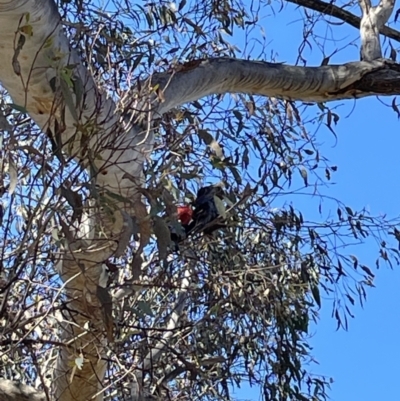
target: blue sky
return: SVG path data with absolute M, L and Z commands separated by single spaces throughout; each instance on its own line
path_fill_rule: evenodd
M 400 303 L 400 269 L 391 270 L 383 265 L 376 273 L 375 288 L 369 291 L 364 309 L 358 306 L 353 309 L 355 317 L 350 323 L 348 333 L 342 330 L 336 331 L 335 323 L 330 316 L 331 311 L 329 301 L 325 300 L 321 313 L 321 321 L 314 329 L 315 335 L 311 342 L 314 347 L 314 354 L 320 365 L 314 371 L 334 377 L 334 382 L 330 394 L 332 401 L 342 401 L 392 399 L 397 390 L 398 375 L 397 362 L 400 357 L 400 324 L 395 309 Z M 338 142 L 336 146 L 325 146 L 326 153 L 339 167 L 335 177 L 336 185 L 329 190 L 332 195 L 341 199 L 347 204 L 357 207 L 368 206 L 373 214 L 386 213 L 391 216 L 399 216 L 398 188 L 396 182 L 400 169 L 398 151 L 400 144 L 399 122 L 395 113 L 380 103 L 377 99 L 372 98 L 358 101 L 352 114 L 340 122 L 338 129 Z M 376 249 L 368 246 L 359 246 L 356 253 L 363 257 L 366 262 L 373 266 L 376 256 Z
M 312 368 L 314 373 L 332 377 L 334 381 L 329 395 L 332 401 L 367 401 L 381 399 L 393 399 L 397 392 L 400 327 L 399 318 L 395 310 L 400 303 L 400 268 L 392 270 L 381 263 L 381 268 L 376 271 L 375 287 L 369 290 L 364 309 L 357 305 L 352 310 L 356 318 L 349 321 L 349 331 L 336 330 L 336 322 L 331 317 L 331 302 L 324 297 L 319 324 L 313 327 L 311 343 L 315 359 L 320 363 Z M 372 98 L 342 102 L 338 112 L 341 118 L 336 128 L 337 140 L 326 130 L 320 131 L 318 140 L 323 143 L 321 151 L 338 169 L 333 178 L 335 184 L 325 191 L 326 195 L 336 197 L 355 209 L 367 207 L 373 215 L 383 214 L 394 217 L 400 216 L 399 199 L 400 191 L 397 184 L 400 167 L 398 152 L 400 148 L 400 121 L 390 106 L 392 98 Z M 287 5 L 282 13 L 266 17 L 264 23 L 268 46 L 265 54 L 277 54 L 276 62 L 295 63 L 302 36 L 301 12 L 295 10 L 295 6 Z M 345 47 L 332 57 L 330 62 L 336 64 L 359 60 L 358 31 L 351 27 L 317 23 L 315 30 L 325 47 L 325 55 L 314 45 L 312 50 L 306 52 L 308 65 L 320 65 L 322 58 L 337 49 Z M 357 247 L 354 251 L 368 266 L 375 266 L 378 248 L 366 245 Z M 255 400 L 261 399 L 258 389 L 243 389 L 236 392 L 237 397 Z M 300 205 L 296 199 L 296 207 L 318 219 L 318 212 L 305 203 Z M 357 46 L 344 46 L 351 41 Z M 332 33 L 339 41 L 331 41 Z M 238 38 L 237 45 L 242 46 L 243 42 Z M 358 9 L 354 7 L 353 12 L 359 15 Z M 400 28 L 395 23 L 394 28 Z M 391 43 L 397 48 L 397 43 Z

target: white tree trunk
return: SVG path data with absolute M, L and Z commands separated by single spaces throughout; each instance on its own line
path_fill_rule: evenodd
M 380 41 L 380 31 L 389 19 L 393 11 L 395 0 L 381 0 L 376 8 L 372 5 L 370 0 L 359 0 L 360 7 L 362 11 L 362 17 L 360 25 L 361 47 L 361 59 L 367 61 L 382 58 L 382 53 Z
M 134 205 L 131 201 L 137 195 L 137 187 L 143 184 L 142 170 L 144 161 L 151 153 L 153 142 L 151 131 L 153 120 L 172 108 L 207 95 L 239 92 L 317 102 L 361 97 L 374 94 L 367 90 L 360 90 L 357 86 L 368 74 L 381 72 L 390 67 L 382 60 L 365 61 L 337 66 L 327 66 L 311 68 L 295 67 L 261 62 L 227 59 L 204 60 L 181 66 L 175 73 L 155 75 L 141 85 L 141 92 L 132 98 L 130 106 L 134 116 L 128 121 L 124 121 L 112 101 L 96 87 L 93 79 L 80 61 L 76 53 L 70 50 L 69 43 L 61 27 L 59 15 L 53 0 L 0 0 L 0 81 L 7 90 L 15 103 L 25 108 L 31 117 L 45 133 L 62 139 L 63 150 L 95 174 L 96 183 L 115 208 L 112 216 L 106 212 L 89 213 L 79 232 L 73 233 L 59 267 L 65 290 L 71 299 L 70 307 L 76 314 L 67 313 L 62 324 L 61 339 L 68 346 L 60 349 L 55 372 L 53 398 L 62 401 L 87 401 L 99 392 L 98 400 L 102 399 L 101 390 L 106 366 L 104 360 L 106 340 L 100 302 L 96 293 L 102 268 L 102 262 L 126 245 L 131 229 L 129 217 L 134 214 Z M 74 64 L 75 81 L 80 82 L 85 95 L 78 100 L 72 90 L 66 95 L 61 73 Z M 76 369 L 73 362 L 82 353 L 85 359 L 82 370 Z M 156 83 L 163 91 L 157 95 L 150 90 Z M 16 392 L 10 388 L 10 399 L 20 399 Z M 115 200 L 109 193 L 118 194 L 119 200 Z M 82 142 L 87 143 L 87 149 L 82 149 Z M 157 347 L 153 354 L 162 354 Z

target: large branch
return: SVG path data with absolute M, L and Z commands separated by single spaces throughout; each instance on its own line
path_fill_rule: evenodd
M 180 67 L 177 72 L 158 74 L 152 77 L 152 85 L 159 85 L 163 92 L 155 109 L 157 113 L 162 114 L 171 109 L 185 103 L 196 100 L 207 95 L 230 93 L 244 93 L 312 102 L 322 102 L 345 99 L 354 99 L 374 95 L 395 95 L 400 93 L 399 75 L 399 66 L 389 61 L 381 60 L 354 62 L 341 65 L 332 65 L 316 67 L 307 67 L 291 66 L 258 61 L 252 61 L 227 58 L 194 61 Z M 379 80 L 375 80 L 375 86 L 366 89 L 363 81 L 373 75 L 385 80 L 385 85 L 379 86 Z M 387 80 L 390 76 L 391 85 L 387 86 Z

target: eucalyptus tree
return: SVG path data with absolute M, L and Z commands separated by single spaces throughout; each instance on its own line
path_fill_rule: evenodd
M 0 400 L 68 400 L 232 399 L 231 390 L 245 381 L 260 386 L 266 400 L 325 399 L 329 380 L 306 371 L 311 357 L 306 333 L 311 320 L 316 320 L 322 292 L 345 294 L 345 312 L 334 306 L 337 323 L 344 326 L 356 293 L 362 303 L 374 276 L 370 268 L 334 245 L 333 237 L 350 244 L 390 233 L 399 238 L 394 221 L 375 218 L 337 201 L 337 217 L 321 222 L 309 222 L 300 211 L 282 201 L 300 177 L 305 192 L 323 195 L 320 191 L 336 170 L 321 154 L 315 137 L 302 117 L 311 103 L 319 105 L 313 121 L 323 121 L 331 130 L 339 115 L 329 108 L 329 101 L 400 94 L 400 69 L 392 46 L 391 59 L 382 57 L 381 35 L 397 43 L 400 33 L 387 25 L 396 1 L 381 0 L 376 7 L 366 0 L 345 3 L 301 0 L 242 3 L 235 1 L 128 2 L 115 0 L 103 7 L 100 2 L 37 0 L 0 0 L 0 9 L 2 172 L 1 321 Z M 263 13 L 284 12 L 288 2 L 303 7 L 304 27 L 310 28 L 316 20 L 335 20 L 360 29 L 360 52 L 343 65 L 332 65 L 327 57 L 320 66 L 306 67 L 300 50 L 298 65 L 280 64 L 263 54 L 258 60 L 240 59 L 233 39 L 238 35 L 250 42 L 251 35 L 262 43 Z M 192 201 L 196 189 L 208 181 L 224 187 L 223 209 L 226 226 L 211 237 L 199 235 L 181 243 L 177 252 L 170 242 L 170 228 L 181 229 L 176 216 L 176 203 Z M 378 241 L 380 259 L 397 261 L 397 253 Z M 303 41 L 312 41 L 312 28 Z

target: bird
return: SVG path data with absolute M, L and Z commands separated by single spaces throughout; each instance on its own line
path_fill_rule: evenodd
M 219 219 L 221 217 L 225 217 L 225 209 L 222 201 L 223 191 L 221 187 L 217 186 L 206 186 L 208 187 L 203 187 L 198 190 L 196 199 L 192 204 L 194 208 L 192 216 L 192 220 L 185 229 L 187 235 L 202 232 L 208 235 L 216 230 L 225 226 Z
M 202 233 L 208 235 L 212 234 L 215 230 L 225 227 L 225 224 L 221 221 L 225 216 L 225 208 L 222 201 L 223 193 L 222 188 L 217 186 L 207 186 L 199 189 L 195 200 L 190 204 L 177 206 L 177 217 L 182 226 L 183 230 L 182 234 L 177 233 L 176 230 L 170 227 L 171 236 L 171 240 L 175 245 L 176 250 L 178 244 L 190 236 L 195 234 Z

